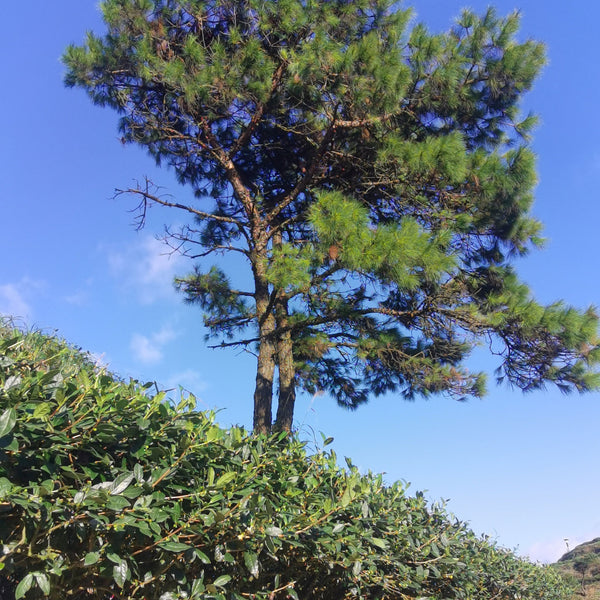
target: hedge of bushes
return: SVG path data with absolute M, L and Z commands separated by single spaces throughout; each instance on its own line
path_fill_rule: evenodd
M 570 594 L 554 571 L 530 563 L 476 535 L 439 506 L 430 506 L 420 494 L 409 496 L 401 483 L 386 485 L 380 475 L 362 475 L 350 462 L 341 469 L 333 452 L 309 453 L 302 440 L 276 435 L 269 438 L 253 436 L 239 428 L 221 429 L 210 414 L 195 411 L 195 397 L 187 395 L 175 407 L 162 392 L 151 393 L 151 386 L 121 380 L 95 367 L 86 355 L 55 338 L 20 331 L 4 324 L 0 333 L 0 597 L 67 599 L 143 598 L 147 600 L 202 599 L 406 599 L 411 598 L 518 599 L 564 599 Z

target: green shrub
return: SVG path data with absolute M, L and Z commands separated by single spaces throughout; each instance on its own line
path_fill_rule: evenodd
M 386 485 L 380 475 L 361 475 L 348 460 L 348 469 L 340 469 L 333 451 L 310 454 L 298 438 L 252 436 L 239 428 L 224 430 L 215 424 L 213 415 L 194 411 L 194 396 L 185 397 L 176 408 L 161 393 L 150 394 L 151 386 L 126 383 L 95 367 L 89 358 L 57 339 L 0 327 L 0 544 L 0 596 L 8 599 L 12 588 L 17 598 L 84 599 L 132 598 L 149 600 L 190 599 L 376 598 L 559 599 L 569 596 L 555 572 L 527 562 L 477 536 L 438 506 L 429 506 L 422 495 L 408 496 L 400 483 Z

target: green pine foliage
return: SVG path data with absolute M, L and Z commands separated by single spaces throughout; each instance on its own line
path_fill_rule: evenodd
M 593 367 L 599 360 L 596 315 L 592 309 L 580 312 L 559 303 L 546 307 L 537 304 L 511 267 L 512 259 L 541 244 L 540 225 L 530 214 L 536 177 L 535 158 L 527 142 L 536 117 L 520 115 L 519 104 L 545 62 L 543 45 L 532 40 L 518 41 L 518 13 L 500 17 L 491 7 L 482 16 L 465 9 L 447 33 L 434 34 L 391 0 L 280 0 L 104 0 L 101 5 L 107 28 L 105 35 L 89 34 L 84 46 L 70 46 L 65 55 L 67 85 L 85 88 L 94 102 L 119 111 L 123 140 L 144 146 L 158 163 L 168 165 L 197 198 L 183 204 L 159 195 L 151 184 L 127 191 L 140 197 L 141 221 L 149 204 L 175 208 L 188 214 L 192 223 L 171 234 L 177 246 L 200 260 L 193 273 L 176 281 L 185 298 L 204 309 L 208 331 L 224 346 L 257 344 L 258 361 L 254 424 L 259 432 L 271 429 L 271 404 L 277 373 L 280 383 L 277 428 L 291 429 L 295 388 L 327 391 L 343 406 L 353 409 L 374 395 L 395 391 L 407 399 L 442 391 L 461 399 L 484 394 L 485 374 L 469 372 L 464 363 L 474 345 L 490 343 L 499 357 L 499 377 L 527 391 L 552 382 L 565 391 L 594 389 L 600 383 Z M 239 289 L 220 271 L 208 269 L 202 260 L 222 252 L 237 252 L 246 259 L 252 278 L 248 289 Z
M 250 435 L 240 428 L 220 429 L 211 414 L 196 412 L 192 395 L 173 407 L 162 392 L 152 393 L 152 386 L 118 380 L 60 340 L 3 326 L 0 330 L 0 588 L 1 598 L 64 600 L 129 600 L 368 599 L 389 600 L 430 599 L 564 600 L 570 592 L 553 570 L 528 562 L 476 535 L 438 505 L 428 505 L 421 494 L 409 496 L 403 483 L 386 484 L 380 475 L 362 474 L 350 463 L 341 470 L 332 451 L 309 451 L 306 443 L 282 433 L 265 436 Z

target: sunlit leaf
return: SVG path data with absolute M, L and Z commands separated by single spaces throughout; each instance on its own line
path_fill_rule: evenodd
M 30 590 L 33 584 L 34 580 L 34 575 L 31 573 L 29 573 L 20 581 L 16 588 L 15 593 L 15 600 L 19 600 L 20 598 L 24 597 L 26 593 Z
M 16 412 L 14 408 L 9 408 L 3 412 L 0 416 L 0 439 L 7 435 L 12 431 L 15 426 L 17 418 Z
M 100 560 L 100 554 L 96 552 L 89 552 L 84 558 L 84 562 L 85 566 L 95 564 Z
M 159 544 L 159 547 L 166 550 L 170 552 L 181 552 L 186 551 L 194 547 L 179 542 L 171 541 L 172 542 L 167 542 Z
M 231 582 L 231 576 L 229 575 L 223 575 L 218 577 L 218 578 L 214 580 L 213 585 L 219 587 L 224 587 L 230 580 Z
M 219 488 L 224 486 L 233 481 L 236 477 L 236 473 L 232 471 L 231 472 L 227 472 L 220 476 L 217 480 L 215 484 L 215 487 Z
M 129 577 L 130 573 L 128 563 L 122 558 L 121 561 L 113 567 L 113 579 L 121 589 Z
M 50 585 L 50 581 L 47 575 L 43 573 L 36 572 L 34 575 L 37 584 L 40 589 L 45 595 L 49 595 L 51 589 Z
M 259 564 L 258 555 L 253 552 L 244 552 L 244 561 L 247 568 L 250 573 L 253 577 L 258 577 L 259 571 Z

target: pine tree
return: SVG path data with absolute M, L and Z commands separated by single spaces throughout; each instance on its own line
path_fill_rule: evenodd
M 144 146 L 158 163 L 166 163 L 195 194 L 194 202 L 181 203 L 160 195 L 150 182 L 127 192 L 139 195 L 142 220 L 149 205 L 171 206 L 190 215 L 189 225 L 170 233 L 171 241 L 199 259 L 194 272 L 175 281 L 187 300 L 203 308 L 208 332 L 222 341 L 217 346 L 256 346 L 258 356 L 253 425 L 257 432 L 291 428 L 296 390 L 326 390 L 343 406 L 353 409 L 372 396 L 394 391 L 409 399 L 443 391 L 461 399 L 484 394 L 484 374 L 468 372 L 464 361 L 475 344 L 486 341 L 500 357 L 499 377 L 527 391 L 552 382 L 565 391 L 594 389 L 599 383 L 593 367 L 598 360 L 597 318 L 592 308 L 581 312 L 559 302 L 545 307 L 535 301 L 510 262 L 540 243 L 540 225 L 529 215 L 536 175 L 533 154 L 526 144 L 536 117 L 520 118 L 519 102 L 544 64 L 544 46 L 533 41 L 517 42 L 518 13 L 500 19 L 492 8 L 481 16 L 465 10 L 446 34 L 432 34 L 391 0 L 104 0 L 101 5 L 108 32 L 102 36 L 89 34 L 84 45 L 68 47 L 66 85 L 86 88 L 95 104 L 110 106 L 120 112 L 123 140 Z M 221 267 L 206 267 L 202 259 L 224 252 L 240 253 L 253 274 L 251 289 L 235 289 Z M 277 414 L 272 416 L 274 382 L 279 381 Z

